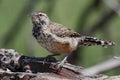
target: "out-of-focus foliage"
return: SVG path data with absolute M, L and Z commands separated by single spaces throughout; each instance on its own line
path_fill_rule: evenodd
M 101 3 L 100 4 L 96 4 L 91 11 L 92 12 L 84 13 L 86 9 L 90 10 L 89 9 L 90 5 L 96 0 L 0 0 L 0 48 L 12 48 L 26 55 L 37 56 L 45 56 L 49 54 L 46 50 L 39 45 L 33 37 L 32 34 L 32 26 L 31 19 L 29 15 L 32 11 L 43 11 L 47 13 L 51 20 L 62 24 L 68 27 L 68 28 L 75 29 L 73 30 L 80 32 L 81 30 L 81 33 L 90 29 L 91 29 L 93 24 L 97 23 L 101 17 L 104 12 L 110 9 L 101 1 Z M 82 47 L 81 51 L 79 53 L 80 58 L 77 63 L 83 66 L 88 67 L 90 67 L 89 66 L 104 60 L 114 55 L 120 55 L 120 31 L 120 18 L 117 14 L 107 22 L 108 23 L 104 25 L 104 27 L 99 29 L 99 28 L 91 34 L 89 34 L 89 35 L 104 39 L 111 40 L 115 41 L 117 44 L 117 46 L 110 48 L 104 48 L 99 46 L 87 47 Z M 97 5 L 102 5 L 98 7 L 97 6 Z M 88 16 L 86 19 L 86 15 Z

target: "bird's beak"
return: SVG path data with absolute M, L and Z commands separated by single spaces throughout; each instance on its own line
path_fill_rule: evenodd
M 36 21 L 37 17 L 36 12 L 33 12 L 28 15 L 31 17 L 32 21 Z
M 29 14 L 31 17 L 36 15 L 36 12 L 33 12 Z

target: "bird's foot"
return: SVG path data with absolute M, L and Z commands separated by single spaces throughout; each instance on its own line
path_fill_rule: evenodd
M 63 66 L 67 61 L 67 57 L 66 57 L 56 65 L 57 73 L 59 73 L 63 67 Z

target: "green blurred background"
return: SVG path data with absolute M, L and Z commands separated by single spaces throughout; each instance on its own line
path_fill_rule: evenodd
M 73 56 L 71 63 L 83 66 L 84 67 L 88 67 L 110 58 L 113 56 L 119 56 L 120 52 L 120 31 L 120 17 L 112 10 L 101 0 L 0 0 L 0 48 L 11 48 L 23 54 L 33 56 L 45 56 L 49 54 L 45 49 L 41 47 L 33 37 L 32 34 L 32 26 L 31 19 L 29 15 L 31 12 L 36 11 L 43 11 L 47 13 L 51 20 L 62 24 L 82 34 L 89 35 L 108 40 L 112 40 L 116 42 L 117 44 L 115 47 L 105 48 L 98 46 L 86 47 L 79 47 Z M 109 74 L 118 74 L 119 67 L 118 69 L 107 72 Z

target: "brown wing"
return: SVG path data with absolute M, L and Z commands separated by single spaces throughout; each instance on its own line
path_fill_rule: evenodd
M 59 37 L 80 37 L 80 34 L 70 29 L 69 29 L 62 25 L 57 23 L 52 22 L 49 27 L 50 27 L 50 29 L 51 33 L 55 34 Z

